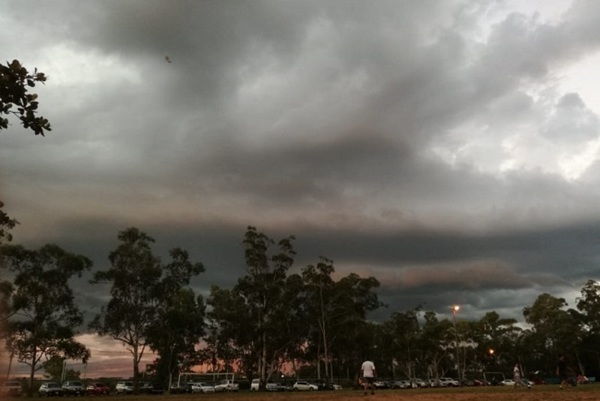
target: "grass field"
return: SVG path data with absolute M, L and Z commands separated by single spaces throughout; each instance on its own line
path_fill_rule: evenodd
M 561 389 L 555 385 L 542 385 L 529 390 L 525 388 L 499 387 L 440 389 L 382 390 L 373 395 L 364 396 L 363 392 L 358 390 L 347 390 L 332 392 L 251 393 L 243 390 L 238 393 L 196 394 L 190 395 L 167 395 L 95 397 L 75 398 L 73 400 L 87 401 L 107 398 L 111 401 L 161 401 L 167 399 L 171 401 L 241 401 L 245 400 L 254 401 L 320 401 L 331 400 L 335 401 L 356 400 L 361 400 L 377 401 L 381 400 L 448 401 L 579 401 L 600 401 L 600 385 L 591 385 L 568 389 Z

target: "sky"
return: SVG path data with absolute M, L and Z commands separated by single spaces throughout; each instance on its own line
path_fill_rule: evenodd
M 297 254 L 294 273 L 323 256 L 333 260 L 338 278 L 353 272 L 380 280 L 379 298 L 388 305 L 370 316 L 377 321 L 418 306 L 447 317 L 453 304 L 461 305 L 459 318 L 478 320 L 490 311 L 525 322 L 521 311 L 543 293 L 565 298 L 571 308 L 586 281 L 600 279 L 600 74 L 600 2 L 590 0 L 518 1 L 415 1 L 320 0 L 316 1 L 58 0 L 0 0 L 0 44 L 5 62 L 17 58 L 30 70 L 37 68 L 49 77 L 45 85 L 34 88 L 39 95 L 40 113 L 50 120 L 53 129 L 43 138 L 23 129 L 16 121 L 0 134 L 0 192 L 7 213 L 21 222 L 14 232 L 14 242 L 34 248 L 50 242 L 93 259 L 95 271 L 109 268 L 108 253 L 117 246 L 117 232 L 133 226 L 155 237 L 157 255 L 179 245 L 207 268 L 193 283 L 198 292 L 207 295 L 211 284 L 230 288 L 245 272 L 241 241 L 248 225 L 277 240 L 294 234 Z M 77 302 L 90 317 L 106 302 L 109 288 L 74 282 Z M 92 349 L 92 361 L 114 360 L 115 346 L 88 333 L 81 337 Z

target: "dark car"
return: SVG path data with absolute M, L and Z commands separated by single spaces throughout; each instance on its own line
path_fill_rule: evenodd
M 89 395 L 109 395 L 111 390 L 110 389 L 106 384 L 99 382 L 95 382 L 97 383 L 92 383 L 87 386 L 86 389 L 86 394 Z
M 333 391 L 334 390 L 333 383 L 322 381 L 317 381 L 319 382 L 314 382 L 318 387 L 318 388 L 320 391 L 329 390 Z
M 3 383 L 0 389 L 0 394 L 8 396 L 21 396 L 22 394 L 22 385 L 20 381 L 14 380 L 10 380 Z
M 181 384 L 175 384 L 170 387 L 170 393 L 173 394 L 187 394 L 192 393 L 191 383 L 185 383 Z
M 291 389 L 290 387 L 285 385 L 286 384 L 275 382 L 268 382 L 266 385 L 266 391 L 275 392 L 279 392 L 290 391 Z
M 166 391 L 162 388 L 152 383 L 145 382 L 140 384 L 139 390 L 140 394 L 162 394 Z

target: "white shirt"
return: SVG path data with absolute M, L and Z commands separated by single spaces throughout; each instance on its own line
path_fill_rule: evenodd
M 368 361 L 364 361 L 361 367 L 361 372 L 362 370 L 363 377 L 374 377 L 375 367 L 374 363 L 373 362 L 366 360 Z

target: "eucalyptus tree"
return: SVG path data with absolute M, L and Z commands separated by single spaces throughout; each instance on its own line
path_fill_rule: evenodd
M 589 332 L 600 336 L 600 283 L 594 280 L 588 280 L 581 290 L 581 297 L 577 297 L 577 309 L 583 313 L 584 322 Z
M 388 349 L 389 357 L 393 359 L 394 372 L 397 367 L 407 377 L 412 378 L 416 377 L 416 367 L 422 362 L 419 358 L 418 345 L 418 341 L 421 329 L 418 319 L 418 314 L 421 310 L 420 306 L 408 311 L 392 313 L 391 318 L 383 323 L 391 337 L 391 342 Z
M 239 357 L 247 361 L 248 366 L 255 365 L 246 358 L 254 359 L 262 389 L 266 384 L 267 378 L 278 369 L 286 353 L 298 340 L 300 333 L 289 333 L 290 337 L 281 335 L 291 320 L 290 308 L 298 291 L 295 285 L 290 289 L 287 273 L 294 261 L 293 236 L 281 239 L 277 243 L 266 235 L 258 231 L 255 227 L 248 226 L 243 242 L 247 274 L 240 278 L 232 290 L 221 289 L 213 286 L 209 302 L 212 309 L 209 315 L 214 324 L 215 337 L 221 343 L 245 353 Z
M 203 297 L 197 294 L 189 287 L 191 278 L 205 271 L 202 263 L 191 263 L 188 252 L 178 247 L 170 251 L 171 262 L 163 267 L 163 276 L 154 289 L 157 300 L 157 318 L 148 326 L 147 343 L 151 349 L 158 354 L 158 359 L 154 362 L 158 380 L 163 382 L 168 378 L 169 389 L 174 374 L 178 373 L 180 366 L 190 365 L 198 359 L 196 346 L 205 332 L 205 305 Z
M 203 357 L 203 362 L 208 362 L 214 371 L 222 370 L 218 364 L 221 360 L 227 366 L 236 361 L 247 377 L 251 377 L 256 372 L 257 364 L 257 358 L 255 346 L 256 323 L 251 317 L 252 310 L 247 303 L 245 297 L 235 289 L 226 289 L 216 286 L 212 286 L 207 302 L 210 308 L 207 315 L 208 319 L 207 337 L 205 339 L 206 344 L 202 351 Z
M 118 233 L 119 246 L 109 254 L 111 266 L 108 270 L 95 272 L 92 283 L 110 285 L 110 300 L 103 306 L 90 325 L 100 336 L 109 336 L 122 343 L 132 356 L 133 376 L 136 387 L 140 376 L 139 364 L 148 346 L 156 350 L 166 370 L 172 372 L 174 363 L 180 356 L 190 352 L 190 348 L 203 332 L 202 324 L 195 319 L 202 318 L 204 311 L 203 301 L 186 288 L 192 277 L 204 271 L 202 264 L 190 262 L 188 252 L 176 247 L 169 252 L 171 261 L 163 266 L 159 257 L 154 255 L 151 246 L 156 241 L 152 237 L 136 228 L 132 227 Z M 172 326 L 168 323 L 180 325 L 181 329 L 177 326 Z
M 352 272 L 336 281 L 330 276 L 334 273 L 333 263 L 328 258 L 324 258 L 315 266 L 309 265 L 303 270 L 304 294 L 309 323 L 313 332 L 317 335 L 312 337 L 312 349 L 316 356 L 317 366 L 317 375 L 320 376 L 320 361 L 324 361 L 325 371 L 325 377 L 329 378 L 333 376 L 333 360 L 346 361 L 352 352 L 342 347 L 343 339 L 351 333 L 364 322 L 368 313 L 377 309 L 382 305 L 375 290 L 379 285 L 378 280 L 373 277 L 364 278 Z
M 426 311 L 424 314 L 424 322 L 422 328 L 422 333 L 418 340 L 419 347 L 423 353 L 423 357 L 427 363 L 428 376 L 437 379 L 445 374 L 449 369 L 448 356 L 451 349 L 451 344 L 455 343 L 455 337 L 452 323 L 447 319 L 439 320 L 434 311 Z
M 568 305 L 564 298 L 558 298 L 546 293 L 539 295 L 532 306 L 528 306 L 523 309 L 523 314 L 527 323 L 532 326 L 529 334 L 533 340 L 529 342 L 535 346 L 534 351 L 539 357 L 539 364 L 547 366 L 553 366 L 559 353 L 574 354 L 577 346 L 581 340 L 582 334 L 580 327 L 573 311 L 565 310 Z
M 502 318 L 495 310 L 487 313 L 478 321 L 470 322 L 468 332 L 474 345 L 474 353 L 471 357 L 472 368 L 475 369 L 477 364 L 488 370 L 494 370 L 499 369 L 510 370 L 514 366 L 515 360 L 523 355 L 517 352 L 519 341 L 520 343 L 522 336 L 522 329 L 516 326 L 517 320 L 512 318 Z
M 584 330 L 582 341 L 580 348 L 580 354 L 583 361 L 581 368 L 581 372 L 592 371 L 600 371 L 600 333 L 600 283 L 594 280 L 588 280 L 581 290 L 581 297 L 577 297 L 577 308 L 580 312 L 579 316 Z
M 74 295 L 69 283 L 72 278 L 81 276 L 82 272 L 92 266 L 91 260 L 82 255 L 70 253 L 55 245 L 46 245 L 36 250 L 30 250 L 18 245 L 4 245 L 1 250 L 2 268 L 8 270 L 13 277 L 6 307 L 10 308 L 9 317 L 4 325 L 7 346 L 12 355 L 16 356 L 18 361 L 29 366 L 29 387 L 31 391 L 35 373 L 41 369 L 44 361 L 57 356 L 63 358 L 87 360 L 91 353 L 85 346 L 74 339 L 78 328 L 83 322 L 83 315 L 75 303 Z
M 314 265 L 310 265 L 302 270 L 302 279 L 304 286 L 304 294 L 309 325 L 317 335 L 315 340 L 316 348 L 317 377 L 321 379 L 320 367 L 323 360 L 325 371 L 325 377 L 331 377 L 330 371 L 330 347 L 336 332 L 339 328 L 335 327 L 346 312 L 337 301 L 340 294 L 336 293 L 335 283 L 331 275 L 335 270 L 332 261 L 326 258 L 321 258 L 321 261 Z

